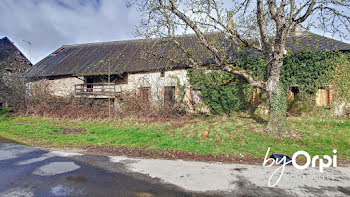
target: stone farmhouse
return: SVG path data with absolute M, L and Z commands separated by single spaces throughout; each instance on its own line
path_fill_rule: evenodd
M 164 41 L 160 39 L 152 39 L 150 40 L 131 40 L 82 44 L 70 45 L 64 45 L 25 72 L 25 76 L 33 83 L 39 83 L 44 80 L 49 83 L 49 87 L 53 94 L 59 96 L 73 96 L 79 98 L 104 99 L 111 98 L 118 104 L 118 96 L 124 92 L 128 91 L 132 92 L 144 102 L 155 104 L 172 104 L 180 94 L 184 95 L 183 101 L 192 109 L 195 104 L 201 104 L 200 90 L 192 88 L 188 81 L 187 76 L 188 64 L 179 50 L 168 41 Z M 313 50 L 350 51 L 350 45 L 345 43 L 321 36 L 308 32 L 302 32 L 288 39 L 288 50 L 295 52 L 303 50 Z M 192 35 L 186 35 L 178 38 L 184 45 L 185 49 L 191 49 L 193 53 L 197 54 L 203 65 L 213 63 L 214 61 L 213 57 L 205 52 L 196 37 Z M 328 104 L 330 101 L 329 92 L 320 91 L 318 105 Z M 226 39 L 221 37 L 222 41 L 227 48 L 228 54 L 235 54 L 232 50 L 237 50 L 237 46 L 227 45 Z M 252 56 L 260 55 L 255 52 L 245 49 Z M 236 58 L 234 55 L 230 58 Z
M 30 62 L 16 46 L 6 37 L 0 39 L 0 108 L 6 107 L 9 103 L 10 97 L 18 91 L 22 87 L 19 87 L 18 81 L 21 77 L 21 73 L 22 73 L 33 65 Z

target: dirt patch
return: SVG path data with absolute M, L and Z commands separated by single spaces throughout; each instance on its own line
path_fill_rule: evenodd
M 64 134 L 77 134 L 86 133 L 87 130 L 84 128 L 64 128 L 63 131 L 64 129 Z
M 241 172 L 242 171 L 247 170 L 247 168 L 234 168 L 233 170 Z
M 24 144 L 17 141 L 10 139 L 0 136 L 0 143 L 9 143 L 20 144 Z
M 59 135 L 62 134 L 60 135 L 76 134 L 82 134 L 87 132 L 88 131 L 84 128 L 60 128 L 56 131 L 54 131 L 54 133 Z
M 85 177 L 79 176 L 69 176 L 65 178 L 67 179 L 66 180 L 80 183 L 82 182 L 86 182 L 89 180 Z
M 31 125 L 34 125 L 38 123 L 34 121 L 33 121 L 17 120 L 19 121 L 15 121 L 15 124 L 22 125 L 29 125 L 27 124 Z
M 175 150 L 165 150 L 157 149 L 159 150 L 136 149 L 131 149 L 123 147 L 113 147 L 91 146 L 87 146 L 83 148 L 85 153 L 89 154 L 109 156 L 118 156 L 139 157 L 146 158 L 169 159 L 179 159 L 193 161 L 206 161 L 213 162 L 234 163 L 245 164 L 262 165 L 264 158 L 254 157 L 249 155 L 242 157 L 235 155 L 202 155 L 197 153 Z M 350 160 L 339 158 L 337 160 L 339 166 L 350 166 Z M 307 161 L 303 158 L 298 158 L 297 163 L 303 164 Z M 237 169 L 238 172 L 245 169 Z
M 197 121 L 187 120 L 184 120 L 180 121 L 176 121 L 172 123 L 171 122 L 171 127 L 174 129 L 181 128 L 188 124 L 196 124 L 199 122 Z
M 230 163 L 258 164 L 262 164 L 264 158 L 259 158 L 251 156 L 240 157 L 233 155 L 228 156 L 226 155 L 203 155 L 196 153 L 183 151 L 173 150 L 156 150 L 134 149 L 130 149 L 122 147 L 110 147 L 92 146 L 88 146 L 84 148 L 85 152 L 89 154 L 106 155 L 120 156 L 137 157 L 150 158 L 173 159 L 191 160 L 202 161 L 210 161 Z

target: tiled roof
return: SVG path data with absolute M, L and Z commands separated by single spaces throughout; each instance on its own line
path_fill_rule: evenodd
M 28 70 L 24 75 L 28 77 L 39 77 L 62 76 L 72 75 L 76 76 L 89 75 L 116 74 L 142 72 L 179 68 L 187 68 L 186 64 L 179 61 L 172 61 L 168 58 L 158 59 L 150 58 L 150 54 L 155 53 L 159 55 L 162 54 L 168 57 L 169 55 L 178 60 L 184 58 L 178 49 L 173 45 L 169 44 L 159 44 L 163 42 L 158 39 L 150 40 L 132 40 L 94 43 L 73 45 L 64 45 L 53 53 L 42 60 Z M 345 43 L 311 33 L 304 33 L 301 35 L 290 38 L 287 43 L 288 49 L 293 52 L 305 50 L 333 50 L 346 51 L 350 50 L 350 45 Z M 184 47 L 191 50 L 194 53 L 199 55 L 202 63 L 213 63 L 213 56 L 204 49 L 196 37 L 192 35 L 188 35 L 179 37 L 180 42 L 184 43 Z M 248 50 L 250 55 L 254 56 L 258 53 Z M 230 51 L 235 47 L 231 48 L 227 51 Z
M 30 62 L 21 52 L 7 37 L 5 37 L 0 39 L 0 64 L 1 68 L 3 68 L 7 69 L 11 67 L 11 69 L 18 70 L 18 69 L 23 71 L 24 66 L 26 70 L 31 64 Z M 12 68 L 14 67 L 19 67 L 17 68 Z M 20 69 L 18 68 L 21 67 Z

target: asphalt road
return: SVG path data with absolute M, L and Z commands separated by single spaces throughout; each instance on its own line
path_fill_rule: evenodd
M 267 186 L 267 182 L 270 175 L 278 166 L 271 168 L 251 165 L 229 164 L 173 160 L 131 158 L 119 156 L 112 157 L 91 155 L 47 150 L 21 145 L 0 143 L 0 196 L 87 196 L 132 196 L 141 197 L 164 196 L 346 196 L 350 195 L 350 168 L 327 169 L 325 173 L 319 176 L 316 169 L 312 169 L 300 172 L 296 171 L 291 165 L 286 168 L 284 176 L 278 186 L 273 188 Z
M 108 157 L 102 156 L 92 156 L 79 154 L 45 150 L 21 145 L 9 144 L 0 144 L 0 196 L 9 196 L 13 197 L 18 196 L 41 196 L 45 197 L 52 196 L 135 196 L 140 197 L 163 196 L 201 196 L 205 194 L 189 193 L 173 185 L 163 183 L 158 179 L 153 178 L 137 173 L 127 171 L 123 164 L 110 162 Z

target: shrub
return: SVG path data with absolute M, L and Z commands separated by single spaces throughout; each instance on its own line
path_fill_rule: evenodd
M 190 69 L 188 75 L 191 85 L 195 88 L 201 89 L 201 95 L 203 99 L 204 103 L 208 105 L 212 112 L 212 113 L 221 115 L 224 114 L 229 114 L 235 111 L 242 111 L 247 109 L 249 105 L 249 97 L 252 90 L 247 84 L 242 84 L 245 82 L 241 79 L 233 75 L 227 73 L 216 71 L 206 72 L 206 71 Z

